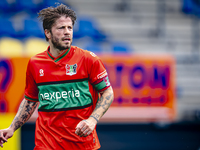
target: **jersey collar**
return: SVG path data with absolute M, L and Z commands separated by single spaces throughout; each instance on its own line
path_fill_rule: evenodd
M 50 45 L 47 50 L 47 53 L 50 58 L 55 62 L 58 62 L 59 61 L 66 56 L 69 52 L 71 48 L 71 46 L 69 49 L 65 50 L 66 51 L 57 57 L 55 59 L 54 55 L 53 57 L 49 51 L 50 49 Z

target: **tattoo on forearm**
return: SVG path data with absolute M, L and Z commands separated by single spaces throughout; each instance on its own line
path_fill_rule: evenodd
M 104 110 L 102 115 L 100 116 L 99 114 L 95 113 L 90 116 L 98 120 L 102 117 L 101 116 L 105 114 L 111 104 L 113 100 L 113 94 L 111 93 L 109 93 L 105 95 L 103 93 L 102 95 L 98 101 L 97 102 L 95 109 L 96 110 L 100 108 L 104 108 L 102 109 Z
M 111 94 L 107 96 L 106 95 L 106 100 L 105 100 L 103 105 L 101 106 L 105 109 L 107 109 L 107 106 L 111 106 L 109 105 L 113 102 L 111 100 L 110 102 Z
M 23 114 L 21 118 L 22 118 L 22 121 L 24 121 L 28 120 L 29 114 L 25 113 L 26 114 Z
M 14 130 L 16 130 L 23 125 L 23 122 L 19 121 L 15 122 L 15 125 Z
M 98 123 L 99 118 L 100 120 L 100 115 L 96 113 L 95 113 L 89 117 L 93 117 Z
M 30 112 L 32 109 L 29 104 L 28 106 L 27 104 L 26 109 L 25 111 L 29 113 L 30 115 Z
M 103 96 L 101 96 L 99 100 L 97 102 L 95 110 L 99 108 L 100 106 L 101 108 L 101 104 L 103 100 Z
M 14 125 L 14 130 L 16 130 L 24 124 L 30 117 L 34 111 L 37 106 L 37 102 L 32 102 L 25 100 L 24 99 L 20 105 L 19 109 L 11 125 L 12 128 Z
M 112 102 L 111 98 L 112 94 L 109 94 L 109 95 L 105 97 L 104 104 L 103 101 L 104 97 L 102 95 L 101 97 L 97 103 L 96 108 L 97 110 L 99 107 L 103 107 L 103 109 L 107 109 L 108 105 L 109 107 Z

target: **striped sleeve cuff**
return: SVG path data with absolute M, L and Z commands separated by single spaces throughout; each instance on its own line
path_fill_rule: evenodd
M 103 91 L 109 87 L 110 87 L 110 83 L 108 77 L 109 76 L 105 76 L 105 77 L 98 80 L 93 84 L 96 90 L 99 91 Z

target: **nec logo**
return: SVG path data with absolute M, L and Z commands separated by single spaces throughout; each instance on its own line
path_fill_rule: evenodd
M 66 64 L 66 68 L 65 66 L 66 70 L 66 75 L 70 75 L 71 76 L 77 73 L 77 64 L 72 65 Z

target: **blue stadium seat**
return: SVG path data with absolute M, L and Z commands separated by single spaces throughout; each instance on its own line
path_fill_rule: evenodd
M 88 20 L 80 20 L 79 23 L 79 28 L 80 34 L 81 32 L 83 36 L 88 36 L 92 37 L 93 33 L 94 35 L 94 30 L 95 30 L 93 26 L 92 21 Z
M 92 52 L 97 53 L 101 53 L 103 50 L 101 43 L 97 42 L 91 42 L 87 43 L 87 45 L 83 48 L 85 49 Z
M 11 4 L 6 0 L 0 0 L 0 10 L 4 12 L 9 12 L 11 10 L 12 6 L 12 4 Z
M 91 37 L 94 41 L 102 41 L 106 40 L 107 36 L 102 32 L 99 30 L 97 25 L 96 24 L 95 20 L 92 20 L 94 19 L 88 17 L 84 17 L 77 21 L 78 30 L 75 30 L 74 33 L 74 38 L 81 38 L 87 36 Z
M 130 47 L 129 44 L 128 44 L 124 42 L 112 42 L 111 44 L 111 48 L 114 53 L 129 53 L 133 51 Z
M 98 42 L 102 41 L 106 41 L 107 40 L 107 36 L 109 35 L 107 35 L 102 31 L 99 30 L 95 28 L 93 33 L 93 37 L 92 35 L 94 41 L 100 41 Z
M 191 0 L 183 0 L 182 3 L 182 11 L 187 14 L 192 14 L 193 12 L 193 4 Z
M 0 37 L 11 37 L 16 38 L 17 36 L 17 34 L 13 26 L 12 20 L 11 22 L 9 19 L 4 18 L 0 18 Z
M 22 33 L 25 38 L 30 37 L 32 37 L 45 38 L 45 36 L 43 30 L 41 25 L 40 27 L 39 21 L 35 19 L 30 19 L 28 18 L 24 20 L 24 28 L 23 33 Z
M 16 10 L 17 8 L 19 12 L 20 11 L 26 10 L 36 12 L 42 8 L 43 6 L 43 1 L 39 1 L 37 2 L 39 3 L 35 3 L 38 1 L 31 0 L 16 0 Z
M 193 0 L 193 14 L 198 17 L 200 17 L 200 0 Z
M 73 33 L 74 38 L 81 38 L 87 36 L 91 36 L 91 32 L 92 33 L 94 29 L 93 30 L 92 22 L 88 20 L 80 19 L 76 22 L 76 26 L 79 28 L 76 30 L 74 30 L 74 35 Z
M 58 0 L 43 0 L 44 4 L 43 3 L 44 7 L 48 7 L 53 6 L 57 3 L 65 3 L 66 5 L 66 1 Z
M 182 0 L 182 11 L 186 14 L 190 14 L 200 17 L 200 1 L 196 0 Z

